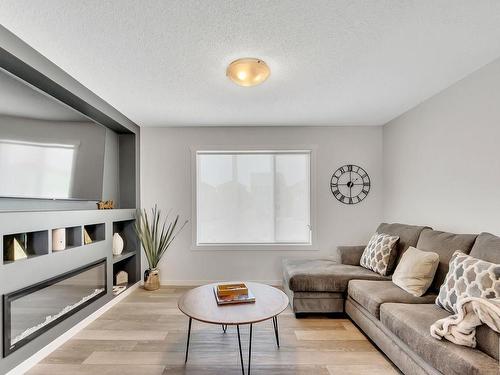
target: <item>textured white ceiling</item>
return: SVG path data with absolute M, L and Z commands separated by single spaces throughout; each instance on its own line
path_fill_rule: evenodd
M 426 0 L 264 1 L 248 0 L 216 1 L 117 0 L 113 1 L 89 0 L 0 0 L 0 22 L 97 94 L 142 126 L 209 125 L 378 125 L 383 124 L 489 62 L 500 57 L 500 0 Z M 242 57 L 263 58 L 271 68 L 271 77 L 261 86 L 246 88 L 236 86 L 225 77 L 225 68 L 230 61 Z

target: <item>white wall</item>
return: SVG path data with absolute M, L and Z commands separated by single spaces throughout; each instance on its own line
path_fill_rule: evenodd
M 461 232 L 473 232 L 488 231 L 500 235 L 500 59 L 488 65 L 389 123 L 384 128 L 384 220 L 429 225 L 437 229 Z
M 150 207 L 156 203 L 163 209 L 172 208 L 184 217 L 191 218 L 191 146 L 246 146 L 281 146 L 316 145 L 316 182 L 318 251 L 209 251 L 191 250 L 191 225 L 180 235 L 161 262 L 162 284 L 195 284 L 215 280 L 253 280 L 276 282 L 281 281 L 281 258 L 288 256 L 329 256 L 337 245 L 365 244 L 380 221 L 382 210 L 382 127 L 211 127 L 195 128 L 141 128 L 141 207 Z M 372 189 L 368 197 L 358 205 L 348 206 L 340 203 L 331 194 L 329 185 L 331 176 L 335 169 L 346 163 L 358 164 L 366 169 L 372 179 Z

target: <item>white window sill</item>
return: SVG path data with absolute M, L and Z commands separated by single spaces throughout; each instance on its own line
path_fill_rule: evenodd
M 191 246 L 191 251 L 264 251 L 268 252 L 275 251 L 319 251 L 319 248 L 318 248 L 312 244 L 287 244 L 282 244 L 195 244 Z

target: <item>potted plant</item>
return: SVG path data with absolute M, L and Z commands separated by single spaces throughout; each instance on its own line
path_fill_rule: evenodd
M 160 286 L 160 276 L 158 266 L 161 259 L 173 241 L 180 232 L 184 228 L 188 221 L 186 220 L 183 224 L 179 226 L 179 215 L 177 215 L 173 221 L 168 221 L 169 213 L 163 219 L 161 210 L 155 205 L 149 213 L 146 209 L 136 211 L 135 230 L 144 250 L 148 263 L 149 267 L 144 273 L 144 288 L 147 290 L 157 290 Z

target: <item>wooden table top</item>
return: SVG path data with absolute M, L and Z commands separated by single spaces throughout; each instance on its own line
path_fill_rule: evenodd
M 274 287 L 263 284 L 251 282 L 245 282 L 250 291 L 255 295 L 256 302 L 252 303 L 247 303 L 223 305 L 218 305 L 215 299 L 214 292 L 214 286 L 221 283 L 209 284 L 192 289 L 181 296 L 178 302 L 179 309 L 186 315 L 196 320 L 208 323 L 230 325 L 257 323 L 271 318 L 281 313 L 287 308 L 289 301 L 285 293 Z

